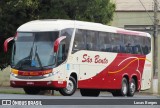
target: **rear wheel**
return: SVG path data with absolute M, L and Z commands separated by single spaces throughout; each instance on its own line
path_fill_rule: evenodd
M 128 92 L 128 82 L 126 78 L 123 78 L 122 81 L 121 85 L 121 89 L 120 90 L 116 90 L 112 92 L 112 95 L 115 96 L 126 96 Z
M 28 88 L 23 88 L 26 94 L 30 94 L 35 95 L 40 93 L 40 89 L 36 88 L 32 88 L 31 86 L 30 88 L 26 87 Z
M 59 90 L 60 93 L 64 96 L 70 96 L 74 94 L 77 88 L 77 84 L 75 78 L 71 76 L 70 75 L 69 81 L 67 83 L 67 87 Z
M 99 90 L 86 89 L 80 89 L 80 92 L 82 96 L 94 96 L 95 97 L 99 96 L 100 92 Z
M 131 82 L 129 84 L 128 88 L 128 92 L 127 96 L 133 96 L 136 90 L 136 84 L 134 79 L 132 78 Z

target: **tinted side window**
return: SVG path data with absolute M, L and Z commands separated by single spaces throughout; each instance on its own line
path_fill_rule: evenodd
M 69 50 L 69 46 L 71 41 L 71 37 L 73 32 L 73 29 L 69 28 L 67 29 L 65 29 L 61 31 L 61 36 L 66 36 L 65 42 L 65 46 L 67 51 Z
M 129 35 L 124 35 L 124 40 L 125 48 L 125 52 L 124 53 L 139 54 L 144 54 L 145 55 L 149 53 L 151 49 L 151 42 L 149 41 L 151 41 L 149 37 L 139 36 L 132 35 L 128 36 Z
M 119 34 L 103 32 L 99 32 L 99 37 L 100 47 L 100 51 L 113 52 L 119 53 L 117 52 L 122 52 L 124 48 L 123 49 L 124 45 L 123 40 L 123 36 Z
M 143 40 L 142 44 L 143 42 L 142 47 L 142 48 L 143 54 L 147 55 L 146 54 L 150 53 L 151 49 L 151 39 L 148 37 L 143 37 L 142 41 Z
M 133 52 L 131 53 L 136 54 L 143 54 L 142 49 L 142 44 L 143 46 L 142 41 L 143 37 L 141 36 L 131 36 L 133 41 L 133 45 L 132 48 Z
M 88 50 L 97 51 L 98 49 L 98 43 L 97 38 L 98 40 L 97 36 L 98 37 L 96 32 L 94 31 L 87 31 L 86 38 L 86 49 Z
M 99 49 L 100 51 L 111 52 L 111 43 L 110 38 L 111 40 L 109 33 L 101 32 L 99 32 Z
M 76 30 L 74 41 L 73 46 L 72 53 L 73 53 L 80 50 L 85 50 L 86 48 L 85 49 L 86 44 L 85 43 L 85 39 L 86 31 L 84 30 Z
M 138 36 L 132 35 L 120 34 L 104 32 L 93 31 L 85 30 L 77 30 L 75 36 L 75 38 L 73 46 L 73 53 L 80 50 L 84 50 L 99 51 L 109 52 L 122 53 L 139 54 L 144 54 L 144 55 L 148 54 L 151 50 L 151 39 L 148 37 Z
M 64 61 L 65 61 L 68 55 L 69 48 L 72 34 L 73 33 L 73 29 L 71 28 L 67 28 L 69 29 L 65 29 L 61 31 L 61 36 L 66 36 L 66 38 L 65 39 L 61 41 L 59 48 L 58 57 L 58 64 L 60 64 Z
M 133 47 L 134 42 L 131 36 L 124 35 L 124 39 L 125 51 L 124 53 L 133 53 L 132 47 Z
M 110 33 L 111 35 L 111 41 L 110 39 L 112 47 L 110 48 L 112 48 L 112 52 L 117 52 L 115 53 L 121 52 L 121 46 L 123 45 L 122 36 L 120 34 Z

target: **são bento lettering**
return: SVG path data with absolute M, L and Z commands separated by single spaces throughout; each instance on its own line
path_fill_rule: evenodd
M 82 62 L 93 63 L 93 62 L 99 64 L 107 64 L 108 63 L 108 59 L 104 58 L 101 58 L 100 55 L 95 55 L 94 58 L 93 58 L 86 54 L 84 54 L 83 57 Z

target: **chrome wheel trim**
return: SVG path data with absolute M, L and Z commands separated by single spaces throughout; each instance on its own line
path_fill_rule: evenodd
M 122 87 L 122 91 L 125 96 L 127 93 L 127 84 L 124 82 L 123 81 Z
M 135 91 L 136 87 L 134 83 L 132 82 L 131 81 L 130 88 L 130 92 L 133 94 Z
M 74 84 L 70 79 L 67 84 L 67 88 L 66 86 L 65 90 L 67 94 L 71 94 L 73 92 L 74 88 Z

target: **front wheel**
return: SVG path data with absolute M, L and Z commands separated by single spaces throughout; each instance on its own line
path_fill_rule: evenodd
M 95 97 L 99 96 L 100 92 L 100 90 L 96 90 L 88 89 L 80 89 L 80 92 L 82 96 L 91 96 Z
M 71 76 L 70 75 L 69 81 L 67 83 L 67 87 L 59 90 L 60 94 L 62 94 L 64 96 L 70 96 L 74 94 L 77 88 L 77 84 L 75 78 Z
M 36 88 L 32 88 L 31 86 L 30 88 L 26 87 L 28 88 L 23 88 L 26 94 L 30 94 L 35 95 L 39 93 L 40 93 L 40 89 Z

